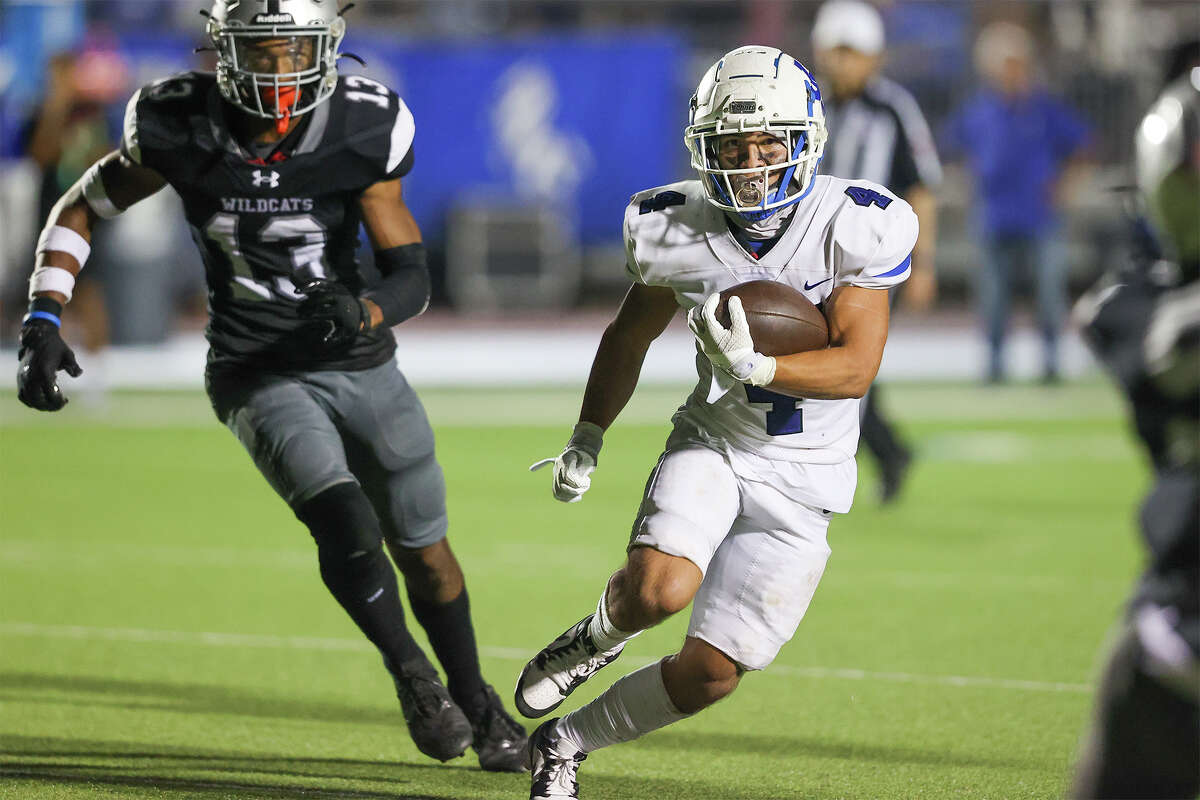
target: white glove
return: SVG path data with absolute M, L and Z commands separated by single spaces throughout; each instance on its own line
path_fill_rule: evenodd
M 530 466 L 530 471 L 535 471 L 549 464 L 554 464 L 552 491 L 557 500 L 568 503 L 578 502 L 582 496 L 590 487 L 591 481 L 590 476 L 597 464 L 598 455 L 602 445 L 603 429 L 593 423 L 581 421 L 576 424 L 571 437 L 561 454 L 556 458 L 543 459 Z
M 707 298 L 703 305 L 691 309 L 688 314 L 688 325 L 713 366 L 739 382 L 759 386 L 767 385 L 774 380 L 777 359 L 756 352 L 740 298 L 733 296 L 728 301 L 730 328 L 724 328 L 715 316 L 720 297 L 717 292 Z

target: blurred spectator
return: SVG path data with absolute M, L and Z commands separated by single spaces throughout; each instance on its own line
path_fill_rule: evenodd
M 105 107 L 124 90 L 126 76 L 120 61 L 107 54 L 91 51 L 78 56 L 70 53 L 59 54 L 50 60 L 43 101 L 26 124 L 22 138 L 24 152 L 41 172 L 37 226 L 40 231 L 57 199 L 78 180 L 92 163 L 114 148 L 115 138 L 109 128 Z M 108 322 L 102 282 L 111 265 L 104 236 L 100 234 L 92 241 L 93 253 L 75 288 L 71 309 L 75 318 L 72 327 L 82 334 L 81 347 L 94 353 L 104 348 L 109 342 Z M 31 256 L 26 272 L 33 267 Z
M 934 259 L 938 207 L 932 189 L 941 182 L 941 169 L 929 128 L 915 100 L 902 86 L 878 74 L 884 58 L 884 22 L 874 7 L 859 0 L 830 0 L 818 10 L 812 31 L 813 46 L 830 134 L 820 172 L 838 177 L 869 180 L 887 187 L 910 203 L 919 218 L 921 231 L 912 255 L 912 273 L 902 292 L 905 304 L 922 312 L 931 308 L 937 292 Z M 912 456 L 880 409 L 877 383 L 863 400 L 861 426 L 862 439 L 879 464 L 882 481 L 881 500 L 886 503 L 896 498 Z
M 1058 340 L 1066 309 L 1065 267 L 1058 234 L 1058 213 L 1066 202 L 1090 133 L 1086 124 L 1071 108 L 1035 82 L 1034 41 L 1026 29 L 1008 22 L 993 22 L 982 30 L 975 45 L 976 68 L 987 84 L 947 121 L 945 142 L 953 150 L 964 153 L 975 178 L 985 264 L 979 282 L 981 308 L 990 352 L 986 378 L 992 383 L 1005 380 L 1004 344 L 1014 285 L 1021 271 L 1031 271 L 1035 288 L 1038 324 L 1044 341 L 1043 380 L 1051 383 L 1059 379 Z

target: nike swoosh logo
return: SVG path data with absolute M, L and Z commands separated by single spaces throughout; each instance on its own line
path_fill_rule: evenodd
M 832 276 L 822 280 L 815 283 L 810 284 L 806 281 L 804 286 L 804 290 L 809 290 L 813 289 L 830 280 L 832 280 Z

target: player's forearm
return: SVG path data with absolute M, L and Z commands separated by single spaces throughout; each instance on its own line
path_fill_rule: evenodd
M 847 347 L 832 347 L 827 349 L 794 354 L 777 358 L 775 378 L 766 388 L 779 393 L 802 398 L 823 399 L 859 398 L 865 395 L 877 373 L 881 358 L 875 358 Z
M 63 282 L 72 283 L 81 270 L 90 248 L 92 230 L 97 217 L 86 202 L 77 183 L 69 189 L 51 211 L 40 236 L 30 288 L 30 295 L 46 297 L 64 305 L 69 300 L 70 290 Z M 62 275 L 54 270 L 64 270 L 69 276 Z M 71 233 L 79 238 L 72 239 Z
M 92 230 L 98 220 L 115 217 L 131 205 L 155 193 L 165 185 L 165 181 L 156 171 L 127 161 L 115 150 L 99 160 L 61 197 L 51 211 L 38 242 L 34 271 L 30 281 L 30 295 L 50 298 L 61 304 L 69 301 L 75 280 L 89 255 Z
M 649 344 L 624 334 L 615 324 L 610 324 L 603 335 L 591 368 L 580 414 L 580 420 L 593 423 L 605 430 L 610 426 L 628 402 L 636 387 Z

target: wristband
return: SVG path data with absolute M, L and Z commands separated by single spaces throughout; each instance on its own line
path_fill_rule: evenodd
M 31 311 L 25 315 L 22 321 L 22 326 L 36 319 L 43 319 L 52 322 L 56 327 L 61 329 L 61 319 L 57 316 L 49 312 L 43 311 Z
M 30 280 L 29 297 L 33 301 L 40 292 L 56 292 L 62 294 L 68 301 L 71 299 L 75 282 L 75 275 L 68 270 L 57 267 L 42 266 L 35 269 Z
M 38 242 L 36 252 L 40 253 L 50 251 L 64 252 L 75 258 L 81 269 L 86 262 L 90 254 L 91 247 L 88 241 L 81 235 L 72 229 L 63 226 L 53 225 L 45 228 L 42 232 Z
M 568 448 L 574 448 L 587 453 L 598 463 L 598 455 L 602 447 L 604 429 L 593 423 L 581 420 L 575 425 L 568 443 Z

